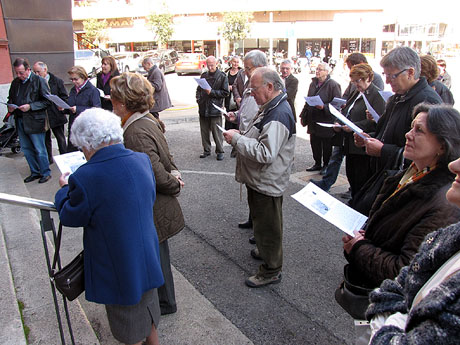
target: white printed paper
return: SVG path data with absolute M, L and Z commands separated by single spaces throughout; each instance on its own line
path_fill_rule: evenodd
M 370 104 L 369 102 L 363 93 L 361 93 L 362 96 L 364 101 L 367 108 L 367 109 L 372 116 L 375 122 L 379 122 L 378 121 L 380 117 L 380 116 L 373 108 Z
M 353 230 L 361 230 L 367 219 L 367 217 L 346 205 L 333 197 L 312 183 L 310 183 L 299 191 L 291 196 L 293 198 L 316 214 L 346 233 L 354 237 Z
M 221 126 L 217 124 L 216 125 L 220 131 L 225 132 L 228 130 L 224 130 L 226 129 Z
M 102 89 L 98 88 L 96 89 L 99 91 L 100 95 L 101 98 L 105 98 L 105 93 Z
M 50 94 L 45 95 L 45 97 L 51 101 L 57 106 L 64 109 L 69 109 L 70 107 L 69 105 L 60 98 L 58 96 Z
M 225 109 L 220 107 L 213 103 L 212 105 L 222 113 L 225 115 L 227 115 L 227 111 Z
M 346 104 L 346 100 L 341 98 L 335 97 L 334 97 L 332 101 L 329 103 L 331 104 L 338 110 L 340 110 L 342 106 Z
M 82 165 L 86 163 L 86 159 L 82 151 L 76 151 L 60 155 L 53 156 L 54 160 L 62 174 L 68 173 L 72 174 Z
M 305 97 L 305 99 L 306 101 L 309 106 L 324 106 L 324 104 L 320 97 L 321 96 L 315 95 L 317 96 Z
M 390 97 L 394 94 L 392 91 L 378 91 L 379 93 L 385 101 L 386 103 Z
M 317 122 L 317 124 L 323 127 L 334 128 L 334 127 L 339 128 L 337 127 L 342 127 L 341 125 L 328 123 L 323 123 Z
M 202 89 L 206 90 L 210 90 L 212 89 L 205 78 L 194 78 L 195 80 Z
M 331 114 L 335 116 L 336 118 L 349 127 L 362 138 L 365 140 L 368 138 L 363 135 L 363 130 L 357 126 L 338 111 L 330 104 L 329 103 L 329 107 Z

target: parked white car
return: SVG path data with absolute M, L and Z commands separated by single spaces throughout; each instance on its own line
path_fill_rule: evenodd
M 97 72 L 101 67 L 101 58 L 108 54 L 101 50 L 74 50 L 74 65 L 84 67 L 89 76 L 91 77 L 95 76 Z
M 142 57 L 142 53 L 138 52 L 120 52 L 116 53 L 111 54 L 115 59 L 117 63 L 120 73 L 127 72 L 135 72 L 138 66 L 138 62 L 141 57 Z

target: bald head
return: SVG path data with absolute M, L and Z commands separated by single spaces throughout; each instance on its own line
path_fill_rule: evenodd
M 214 56 L 209 56 L 206 60 L 207 67 L 209 72 L 213 73 L 215 72 L 217 68 L 217 64 L 216 59 Z

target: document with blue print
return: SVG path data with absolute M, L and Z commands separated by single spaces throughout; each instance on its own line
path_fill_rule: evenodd
M 361 230 L 367 219 L 367 217 L 346 205 L 333 197 L 312 183 L 308 183 L 305 187 L 295 194 L 291 195 L 293 198 L 313 212 L 349 235 L 354 236 L 353 230 Z

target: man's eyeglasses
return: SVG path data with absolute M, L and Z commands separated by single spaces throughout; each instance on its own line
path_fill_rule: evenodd
M 359 79 L 357 80 L 351 80 L 351 83 L 356 85 L 357 84 L 363 79 Z
M 251 92 L 255 92 L 256 91 L 261 87 L 266 85 L 266 83 L 263 83 L 263 84 L 257 87 L 253 87 L 249 88 L 250 93 Z
M 80 78 L 69 78 L 71 82 L 76 81 L 80 80 L 78 79 Z
M 395 74 L 385 74 L 383 71 L 382 75 L 388 79 L 393 80 L 395 80 L 399 75 L 408 70 L 408 68 L 407 68 Z

